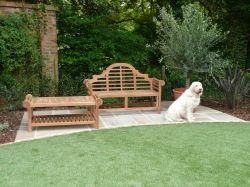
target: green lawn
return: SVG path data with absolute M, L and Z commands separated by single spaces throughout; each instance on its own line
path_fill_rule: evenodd
M 90 187 L 97 186 L 103 187 L 120 186 L 150 186 L 154 187 L 163 186 L 168 186 L 172 187 L 176 186 L 185 187 L 206 186 L 231 187 L 250 186 L 250 123 L 203 123 L 199 124 L 163 125 L 124 128 L 86 132 L 8 145 L 0 146 L 0 186 L 44 186 L 86 186 Z

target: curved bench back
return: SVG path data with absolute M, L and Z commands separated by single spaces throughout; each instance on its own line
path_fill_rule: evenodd
M 106 69 L 102 74 L 93 76 L 93 79 L 90 79 L 89 82 L 91 84 L 92 90 L 93 92 L 104 91 L 115 91 L 136 90 L 152 90 L 152 79 L 147 76 L 149 75 L 145 74 L 142 74 L 131 65 L 126 63 L 115 63 L 106 68 Z

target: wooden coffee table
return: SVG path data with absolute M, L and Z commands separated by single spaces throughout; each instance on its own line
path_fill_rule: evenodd
M 94 125 L 98 130 L 99 126 L 99 107 L 102 103 L 102 100 L 94 96 L 82 96 L 60 97 L 33 97 L 32 95 L 28 94 L 23 102 L 23 106 L 27 109 L 28 117 L 28 129 L 31 133 L 33 126 L 43 126 L 66 125 L 81 125 L 90 124 Z M 50 115 L 33 115 L 33 110 L 37 108 L 66 107 L 73 107 L 78 106 L 85 107 L 86 111 L 80 114 L 70 114 Z

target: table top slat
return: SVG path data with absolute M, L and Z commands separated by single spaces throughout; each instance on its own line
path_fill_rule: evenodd
M 31 103 L 31 107 L 51 107 L 68 106 L 92 106 L 96 105 L 96 103 L 94 97 L 90 96 L 71 96 L 69 97 L 33 97 Z

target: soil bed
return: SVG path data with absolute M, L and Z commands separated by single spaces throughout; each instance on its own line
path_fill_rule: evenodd
M 209 107 L 220 111 L 234 116 L 247 121 L 250 121 L 250 99 L 247 99 L 242 102 L 238 107 L 234 109 L 230 109 L 226 107 L 226 103 L 222 100 L 210 98 L 202 98 L 202 102 L 201 105 Z
M 21 122 L 21 120 L 23 116 L 24 111 L 7 111 L 5 112 L 0 112 L 0 144 L 2 144 L 12 142 L 15 140 L 16 134 L 18 129 L 19 129 Z M 3 123 L 5 127 L 7 124 L 7 128 L 5 128 L 2 130 L 1 126 L 3 126 Z

